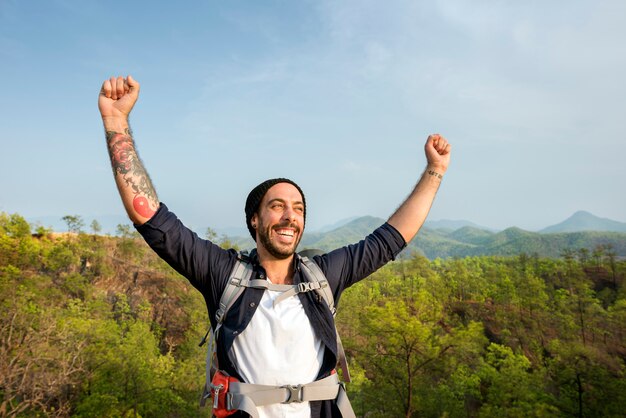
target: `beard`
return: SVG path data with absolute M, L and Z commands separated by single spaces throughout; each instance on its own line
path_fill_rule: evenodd
M 288 245 L 276 243 L 273 242 L 270 237 L 272 227 L 267 227 L 263 224 L 259 222 L 259 227 L 257 230 L 257 234 L 263 247 L 268 251 L 268 253 L 277 259 L 286 259 L 292 256 L 298 246 L 301 239 L 300 229 L 297 225 L 291 224 L 285 224 L 277 225 L 276 228 L 285 227 L 291 227 L 295 228 L 298 237 L 296 241 Z

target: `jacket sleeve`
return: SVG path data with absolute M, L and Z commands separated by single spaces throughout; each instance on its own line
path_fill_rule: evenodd
M 160 207 L 155 215 L 144 225 L 134 225 L 150 247 L 164 260 L 178 272 L 189 280 L 193 286 L 199 290 L 206 296 L 212 296 L 221 294 L 222 289 L 236 258 L 236 252 L 232 250 L 225 250 L 210 241 L 201 238 L 187 227 L 169 210 L 165 204 L 161 203 Z
M 325 274 L 337 298 L 343 290 L 368 276 L 396 257 L 407 245 L 401 234 L 390 224 L 385 223 L 370 234 L 363 240 L 357 243 L 340 248 L 323 255 L 313 257 Z

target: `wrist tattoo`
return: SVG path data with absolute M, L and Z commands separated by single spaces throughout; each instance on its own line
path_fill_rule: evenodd
M 428 170 L 427 173 L 428 174 L 430 175 L 438 178 L 441 179 L 443 178 L 443 175 L 439 173 L 434 171 L 435 170 Z

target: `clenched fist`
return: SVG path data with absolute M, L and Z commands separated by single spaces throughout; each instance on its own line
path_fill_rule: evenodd
M 130 75 L 126 78 L 120 77 L 112 77 L 104 81 L 101 88 L 98 101 L 98 106 L 103 119 L 107 119 L 120 118 L 127 119 L 129 114 L 137 100 L 140 87 L 139 83 Z

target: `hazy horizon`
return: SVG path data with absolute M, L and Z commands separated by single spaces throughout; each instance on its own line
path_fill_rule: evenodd
M 95 219 L 103 229 L 101 233 L 115 234 L 117 225 L 122 224 L 128 225 L 132 223 L 126 216 L 109 214 L 110 215 L 93 216 L 77 214 L 67 214 L 65 215 L 80 216 L 84 223 L 83 231 L 87 232 L 91 232 L 90 224 Z M 247 237 L 248 233 L 243 220 L 241 225 L 198 225 L 186 223 L 189 227 L 201 236 L 206 234 L 207 228 L 211 228 L 220 235 L 226 235 L 232 237 Z M 63 232 L 67 231 L 67 225 L 62 219 L 63 216 L 48 215 L 48 216 L 25 218 L 31 225 L 34 228 L 41 226 L 49 228 L 56 232 Z M 517 225 L 509 225 L 503 228 L 496 228 L 486 224 L 479 224 L 469 219 L 432 219 L 428 218 L 425 223 L 424 227 L 437 227 L 436 225 L 443 223 L 469 223 L 476 227 L 496 232 L 513 227 L 522 228 Z M 305 233 L 316 233 L 327 232 L 363 217 L 373 216 L 371 215 L 363 215 L 345 218 L 329 224 L 317 226 L 307 224 Z M 547 224 L 535 229 L 523 229 L 532 232 L 537 232 L 560 223 L 570 218 L 574 213 L 567 217 L 552 224 L 548 225 Z M 598 218 L 621 222 L 621 221 L 592 214 Z M 387 218 L 376 217 L 384 220 Z

